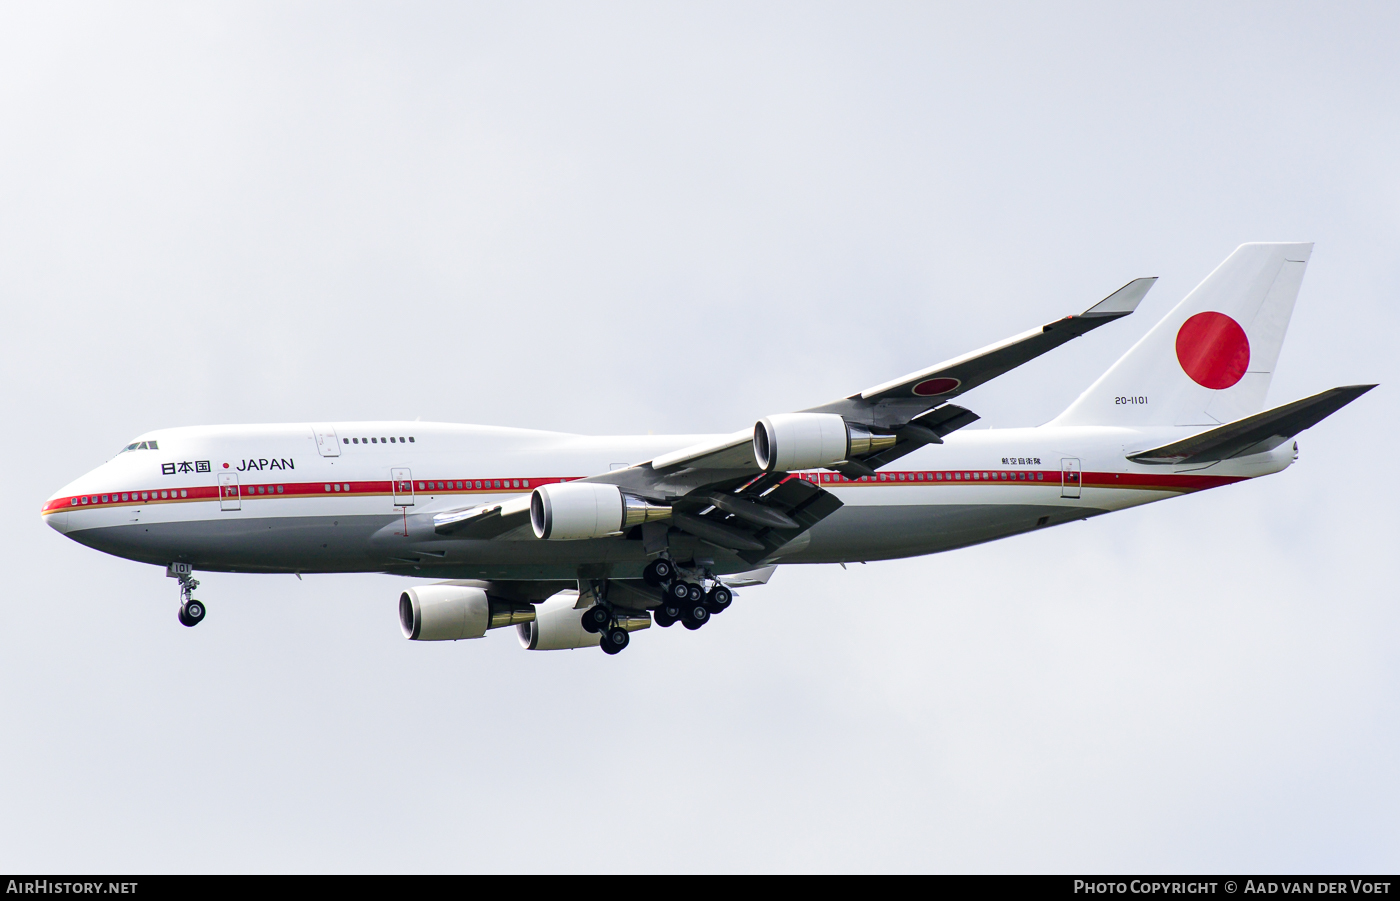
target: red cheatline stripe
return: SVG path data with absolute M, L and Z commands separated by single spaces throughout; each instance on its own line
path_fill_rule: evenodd
M 263 482 L 225 486 L 202 486 L 60 497 L 45 503 L 43 513 L 95 507 L 117 507 L 219 500 L 225 490 L 238 492 L 227 496 L 248 500 L 265 500 L 282 498 L 390 496 L 394 493 L 394 483 L 389 480 L 376 481 L 348 481 L 303 483 Z M 412 489 L 400 493 L 470 496 L 510 492 L 519 493 L 541 485 L 574 480 L 579 477 L 504 479 L 412 479 Z
M 971 485 L 984 485 L 1060 487 L 1062 476 L 1061 470 L 989 470 L 949 470 L 882 472 L 873 477 L 862 477 L 853 480 L 836 473 L 798 473 L 794 477 L 818 484 L 858 487 L 887 487 L 891 484 L 909 486 L 910 482 L 919 487 L 937 487 Z M 1126 488 L 1188 492 L 1202 490 L 1245 480 L 1246 477 L 1181 474 L 1083 472 L 1081 476 L 1083 486 L 1099 488 Z
M 273 482 L 224 486 L 204 486 L 60 497 L 46 503 L 43 513 L 94 507 L 111 507 L 194 502 L 219 500 L 223 490 L 237 488 L 237 498 L 254 501 L 281 498 L 388 496 L 394 493 L 393 481 L 367 481 L 298 483 Z M 1062 474 L 1059 470 L 985 470 L 893 471 L 853 480 L 832 472 L 798 473 L 788 476 L 817 484 L 847 487 L 937 487 L 977 485 L 1060 487 Z M 1193 492 L 1242 481 L 1247 477 L 1183 474 L 1083 472 L 1081 477 L 1084 488 L 1125 488 L 1182 492 Z M 474 495 L 526 491 L 542 485 L 576 480 L 578 476 L 517 479 L 413 479 L 413 495 Z

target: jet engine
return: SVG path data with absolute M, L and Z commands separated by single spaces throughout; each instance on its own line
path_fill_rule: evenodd
M 770 416 L 757 422 L 754 429 L 753 447 L 755 459 L 764 471 L 789 471 L 830 467 L 857 456 L 892 447 L 898 439 L 893 435 L 877 435 L 857 426 L 849 425 L 839 414 L 789 413 Z
M 538 487 L 532 492 L 530 512 L 534 534 L 541 539 L 568 540 L 598 538 L 616 534 L 636 525 L 669 517 L 672 513 L 668 506 L 656 505 L 640 498 L 625 494 L 615 485 L 586 482 L 562 482 Z
M 537 605 L 534 620 L 517 625 L 517 632 L 521 646 L 530 650 L 574 649 L 599 646 L 600 634 L 586 632 L 581 625 L 583 610 L 574 608 L 579 594 L 574 590 L 565 590 Z M 652 624 L 648 613 L 619 614 L 614 615 L 619 624 L 629 632 L 647 628 Z
M 406 639 L 428 641 L 480 638 L 490 629 L 525 623 L 535 619 L 535 609 L 531 604 L 489 598 L 482 588 L 466 585 L 439 584 L 412 588 L 402 592 L 399 601 L 399 615 L 401 627 Z

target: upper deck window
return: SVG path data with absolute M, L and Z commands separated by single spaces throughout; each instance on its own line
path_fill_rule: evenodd
M 379 437 L 377 438 L 367 437 L 342 438 L 343 444 L 370 444 L 393 443 L 416 443 L 415 438 L 411 436 L 406 438 L 401 436 L 396 439 L 393 437 Z M 134 449 L 134 445 L 125 449 L 128 450 Z M 151 446 L 155 448 L 155 442 L 150 442 Z

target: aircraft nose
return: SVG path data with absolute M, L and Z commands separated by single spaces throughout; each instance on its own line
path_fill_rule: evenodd
M 69 526 L 69 509 L 71 505 L 70 497 L 64 489 L 47 499 L 41 510 L 41 517 L 47 525 L 63 534 L 67 533 Z
M 95 504 L 100 496 L 91 493 L 100 488 L 104 481 L 101 470 L 94 470 L 70 482 L 51 495 L 45 502 L 41 510 L 41 517 L 50 527 L 63 534 L 67 535 L 76 528 L 81 517 L 77 515 L 79 511 Z

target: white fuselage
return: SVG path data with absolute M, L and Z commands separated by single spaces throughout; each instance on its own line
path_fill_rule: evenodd
M 708 435 L 590 437 L 540 431 L 420 422 L 367 422 L 324 425 L 259 425 L 175 428 L 145 434 L 129 449 L 61 489 L 44 505 L 43 516 L 53 528 L 86 545 L 129 559 L 161 565 L 182 561 L 200 570 L 254 572 L 389 572 L 437 578 L 571 579 L 583 564 L 604 566 L 613 578 L 637 578 L 647 559 L 640 542 L 617 538 L 576 541 L 539 540 L 527 525 L 487 540 L 438 535 L 432 529 L 432 515 L 485 502 L 513 499 L 543 484 L 594 475 L 705 441 Z M 831 491 L 844 506 L 763 562 L 796 563 L 849 562 L 921 555 L 961 547 L 1279 471 L 1295 459 L 1291 441 L 1269 453 L 1201 466 L 1155 466 L 1130 462 L 1124 454 L 1183 437 L 1194 430 L 1046 426 L 1023 429 L 957 431 L 939 445 L 892 464 L 875 477 L 852 481 L 828 471 L 797 473 Z M 737 572 L 754 567 L 728 551 L 681 535 L 671 551 L 704 557 L 716 572 Z

